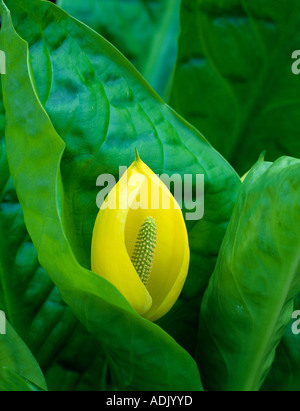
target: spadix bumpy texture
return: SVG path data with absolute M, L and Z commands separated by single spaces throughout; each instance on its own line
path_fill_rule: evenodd
M 156 223 L 154 217 L 147 217 L 142 225 L 135 244 L 134 250 L 132 255 L 131 260 L 138 274 L 142 281 L 146 287 L 148 280 L 152 267 L 154 257 L 156 242 Z
M 190 255 L 187 231 L 181 209 L 169 190 L 147 165 L 137 155 L 135 160 L 108 195 L 101 207 L 96 220 L 93 234 L 91 263 L 93 271 L 113 284 L 132 306 L 138 314 L 152 321 L 159 319 L 171 309 L 181 293 L 188 271 Z

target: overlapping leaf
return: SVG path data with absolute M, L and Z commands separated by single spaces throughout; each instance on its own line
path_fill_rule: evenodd
M 300 245 L 299 228 L 300 204 L 299 200 L 300 178 L 300 160 L 287 157 L 282 157 L 273 164 L 260 162 L 256 165 L 246 179 L 234 210 L 230 224 L 223 243 L 215 270 L 204 296 L 201 309 L 198 348 L 198 361 L 205 388 L 213 390 L 235 390 L 240 391 L 259 390 L 273 362 L 276 348 L 281 339 L 292 316 L 294 300 L 300 290 Z
M 267 391 L 283 391 L 287 392 L 300 390 L 300 339 L 299 328 L 296 319 L 292 318 L 276 351 L 276 356 L 268 377 L 263 385 L 262 390 Z M 295 300 L 294 311 L 295 312 L 299 311 L 300 307 L 300 296 L 299 293 Z M 293 330 L 296 324 L 298 330 Z
M 0 334 L 0 391 L 27 391 L 35 390 L 34 386 L 38 389 L 45 390 L 47 389 L 46 382 L 38 364 L 30 351 L 8 322 L 6 320 L 6 334 Z
M 70 309 L 62 300 L 57 289 L 38 262 L 37 253 L 32 243 L 25 227 L 22 210 L 15 192 L 8 168 L 4 135 L 4 113 L 1 94 L 0 110 L 1 114 L 1 129 L 0 187 L 1 193 L 0 216 L 0 310 L 4 311 L 9 321 L 31 350 L 36 357 L 43 371 L 50 390 L 95 390 L 112 388 L 107 362 L 99 344 L 80 324 Z M 11 372 L 7 371 L 7 379 L 13 378 L 23 386 L 19 376 L 12 377 Z

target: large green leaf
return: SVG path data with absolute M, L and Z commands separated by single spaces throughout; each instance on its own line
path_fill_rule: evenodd
M 10 323 L 30 349 L 35 356 L 45 376 L 49 390 L 99 390 L 112 389 L 107 361 L 99 343 L 94 337 L 90 336 L 61 298 L 58 291 L 42 267 L 38 263 L 37 253 L 31 241 L 24 224 L 23 213 L 17 198 L 8 168 L 4 135 L 4 110 L 2 100 L 2 92 L 0 86 L 0 142 L 1 146 L 0 169 L 0 309 L 5 312 Z M 1 381 L 7 386 L 14 378 L 17 385 L 26 387 L 20 376 L 12 376 L 11 371 L 7 369 L 5 378 L 1 374 Z
M 88 0 L 84 1 L 78 0 L 58 0 L 57 4 L 70 14 L 91 27 L 117 47 L 133 64 L 143 75 L 152 86 L 161 96 L 165 95 L 167 86 L 171 79 L 177 55 L 177 40 L 179 33 L 179 11 L 181 0 Z
M 283 155 L 300 157 L 299 131 L 300 124 L 299 76 L 294 75 L 291 69 L 293 61 L 291 57 L 293 51 L 299 49 L 300 15 L 300 0 L 266 0 L 192 0 L 183 0 L 181 14 L 181 33 L 179 41 L 178 58 L 171 100 L 171 105 L 188 120 L 198 128 L 241 174 L 249 169 L 263 150 L 267 150 L 267 156 L 272 161 Z
M 300 334 L 298 333 L 299 327 L 295 318 L 292 318 L 276 351 L 276 356 L 274 362 L 262 389 L 265 391 L 300 391 Z M 300 310 L 300 294 L 298 294 L 295 303 L 294 310 L 295 312 Z M 295 333 L 294 328 L 295 324 L 297 327 L 297 333 Z
M 44 2 L 32 2 L 23 3 L 7 1 L 19 34 L 29 43 L 31 63 L 40 101 L 45 107 L 54 127 L 66 144 L 66 149 L 58 136 L 52 137 L 55 145 L 44 132 L 44 148 L 27 149 L 43 142 L 32 141 L 25 151 L 21 147 L 15 154 L 21 155 L 22 159 L 10 159 L 12 169 L 18 166 L 11 163 L 23 160 L 23 153 L 28 151 L 28 158 L 39 152 L 38 161 L 32 162 L 37 170 L 31 170 L 25 186 L 14 178 L 23 193 L 18 192 L 19 197 L 30 197 L 24 191 L 32 192 L 32 185 L 42 166 L 47 168 L 45 179 L 50 180 L 49 170 L 59 167 L 62 178 L 58 180 L 58 186 L 62 188 L 63 214 L 57 217 L 63 224 L 63 238 L 67 237 L 68 243 L 81 266 L 90 269 L 90 247 L 92 230 L 97 212 L 95 201 L 98 190 L 95 184 L 97 176 L 102 173 L 110 173 L 118 177 L 118 165 L 129 165 L 133 159 L 136 146 L 143 160 L 158 174 L 188 173 L 205 175 L 205 217 L 200 221 L 189 221 L 188 226 L 191 249 L 191 259 L 190 272 L 181 299 L 164 321 L 164 326 L 178 341 L 189 344 L 188 348 L 192 350 L 195 342 L 196 326 L 201 295 L 213 269 L 222 239 L 227 226 L 240 182 L 238 176 L 228 164 L 207 142 L 199 133 L 186 123 L 161 100 L 121 54 L 101 37 L 51 4 Z M 37 240 L 44 231 L 37 229 L 46 223 L 37 198 L 29 207 L 23 202 L 22 207 L 27 215 L 32 217 L 30 233 L 35 240 L 35 245 L 39 248 Z M 15 116 L 13 96 L 19 95 L 20 88 L 14 83 L 10 92 L 12 106 L 7 108 L 8 114 Z M 52 198 L 57 189 L 49 184 L 40 184 L 48 187 L 47 195 Z M 53 259 L 48 257 L 47 272 L 53 272 Z M 48 146 L 58 147 L 56 154 L 50 157 Z M 23 120 L 15 118 L 12 135 L 16 135 L 15 125 L 20 124 Z M 38 115 L 23 112 L 27 120 Z M 174 321 L 177 310 L 181 311 L 179 321 Z M 48 163 L 41 164 L 43 150 L 47 152 L 43 161 Z M 57 206 L 52 204 L 49 208 L 56 211 Z M 21 145 L 23 140 L 19 138 L 17 145 Z M 58 226 L 47 221 L 53 228 Z M 12 55 L 12 66 L 16 57 Z M 52 233 L 56 240 L 58 233 Z M 26 103 L 27 111 L 31 107 Z M 28 124 L 29 129 L 35 124 Z
M 208 201 L 214 200 L 215 206 L 226 198 L 225 212 L 229 212 L 234 198 L 234 187 L 238 185 L 238 178 L 229 166 L 198 133 L 186 124 L 164 104 L 120 54 L 98 35 L 51 4 L 39 1 L 23 2 L 14 1 L 10 6 L 18 5 L 13 12 L 20 25 L 20 30 L 31 43 L 31 50 L 47 50 L 47 54 L 31 54 L 33 73 L 28 66 L 28 45 L 14 32 L 8 11 L 2 6 L 3 27 L 1 31 L 1 46 L 7 54 L 7 75 L 2 77 L 6 122 L 7 152 L 12 175 L 25 217 L 25 221 L 38 253 L 40 262 L 59 289 L 64 299 L 92 334 L 101 341 L 120 389 L 202 389 L 196 363 L 174 340 L 159 327 L 138 316 L 112 285 L 90 271 L 90 243 L 93 224 L 97 211 L 95 204 L 96 193 L 95 186 L 96 177 L 103 171 L 117 173 L 119 164 L 129 164 L 135 145 L 149 165 L 157 171 L 183 170 L 204 172 L 207 177 Z M 40 97 L 49 114 L 43 109 L 35 88 L 33 74 L 38 66 L 36 80 Z M 226 229 L 223 218 L 221 223 L 213 223 L 214 228 L 220 224 L 220 234 Z M 17 13 L 25 8 L 26 18 L 30 14 L 30 28 L 23 13 Z M 23 110 L 15 110 L 16 97 Z M 43 82 L 40 77 L 45 74 L 49 76 Z M 53 70 L 44 72 L 43 68 L 49 67 Z M 226 190 L 225 181 L 230 189 L 230 194 Z M 177 159 L 176 152 L 182 156 Z
M 30 351 L 8 322 L 6 320 L 6 334 L 0 334 L 0 391 L 8 391 L 29 390 L 33 389 L 33 386 L 30 387 L 30 382 L 41 389 L 46 390 L 47 388 L 44 377 L 40 369 L 38 364 Z M 7 378 L 7 373 L 14 375 L 12 378 Z M 25 382 L 20 383 L 24 377 Z M 25 384 L 27 379 L 29 383 Z
M 204 296 L 201 310 L 199 331 L 198 362 L 203 380 L 204 387 L 211 390 L 259 390 L 272 364 L 276 348 L 292 316 L 294 299 L 300 290 L 300 243 L 299 228 L 300 204 L 299 200 L 300 178 L 300 160 L 287 157 L 282 157 L 273 164 L 260 161 L 246 178 L 234 210 L 231 221 L 224 239 L 215 270 Z
M 42 389 L 27 379 L 21 376 L 17 373 L 9 368 L 4 367 L 0 369 L 0 391 L 10 392 L 15 391 L 19 392 L 22 391 L 30 392 L 35 391 L 45 391 L 45 389 Z

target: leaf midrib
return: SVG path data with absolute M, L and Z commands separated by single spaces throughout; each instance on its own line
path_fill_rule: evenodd
M 276 330 L 276 325 L 284 307 L 289 301 L 287 299 L 289 292 L 291 288 L 300 265 L 300 251 L 299 251 L 295 260 L 292 265 L 291 270 L 289 277 L 289 281 L 287 282 L 283 292 L 280 301 L 277 306 L 277 310 L 271 312 L 274 313 L 271 319 L 269 327 L 261 344 L 261 349 L 258 356 L 258 360 L 253 363 L 253 368 L 252 372 L 247 373 L 247 378 L 244 385 L 243 390 L 248 391 L 254 391 L 260 388 L 261 369 L 262 370 L 267 351 L 267 347 L 269 347 L 274 335 L 274 330 Z M 294 247 L 300 250 L 300 240 L 298 246 L 299 247 Z

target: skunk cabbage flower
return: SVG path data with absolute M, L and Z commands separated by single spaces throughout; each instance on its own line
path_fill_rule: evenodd
M 100 208 L 95 224 L 92 242 L 92 270 L 103 277 L 114 285 L 138 313 L 149 320 L 154 321 L 160 318 L 169 311 L 176 301 L 182 289 L 187 275 L 190 256 L 187 231 L 181 209 L 168 189 L 146 164 L 142 162 L 137 153 L 135 160 L 110 192 Z

